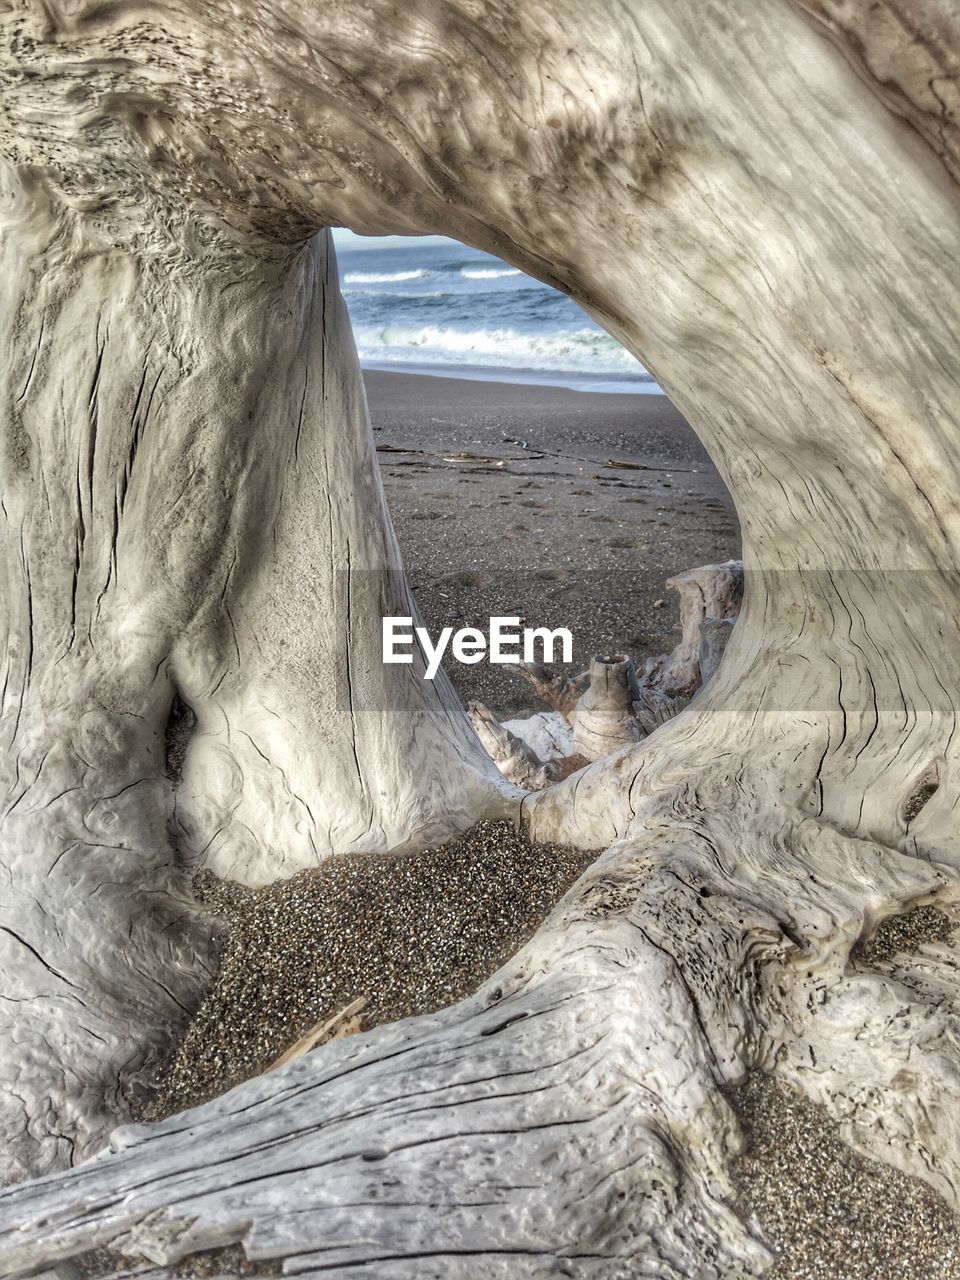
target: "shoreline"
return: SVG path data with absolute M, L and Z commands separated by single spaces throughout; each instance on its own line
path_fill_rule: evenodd
M 573 371 L 552 373 L 548 370 L 534 370 L 473 366 L 456 366 L 360 360 L 363 377 L 370 373 L 396 374 L 413 377 L 444 378 L 461 382 L 483 382 L 511 386 L 550 387 L 585 394 L 650 395 L 665 396 L 665 392 L 651 376 L 634 378 L 612 374 L 586 374 Z

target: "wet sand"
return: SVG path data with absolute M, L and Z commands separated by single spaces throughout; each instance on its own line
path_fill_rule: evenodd
M 573 670 L 582 670 L 593 655 L 613 649 L 641 658 L 670 650 L 679 636 L 676 596 L 664 586 L 666 577 L 691 567 L 740 555 L 739 527 L 731 498 L 705 450 L 677 410 L 663 396 L 584 393 L 559 389 L 367 371 L 365 381 L 382 477 L 408 574 L 432 636 L 444 625 L 487 627 L 490 615 L 520 616 L 528 626 L 569 627 L 575 641 Z M 464 699 L 481 699 L 503 716 L 529 712 L 539 707 L 526 683 L 508 666 L 448 664 L 447 670 Z

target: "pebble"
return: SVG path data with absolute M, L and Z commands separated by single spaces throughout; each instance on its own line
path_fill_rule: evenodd
M 951 941 L 957 925 L 944 911 L 930 904 L 887 917 L 879 925 L 873 935 L 855 950 L 854 959 L 867 966 L 883 963 L 892 959 L 896 954 L 915 952 L 925 943 L 946 943 Z

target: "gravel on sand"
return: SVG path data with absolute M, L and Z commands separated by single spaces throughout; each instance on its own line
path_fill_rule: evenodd
M 555 845 L 530 843 L 507 822 L 484 822 L 442 847 L 398 855 L 340 855 L 317 867 L 259 889 L 249 889 L 202 871 L 194 881 L 199 899 L 228 921 L 217 978 L 189 1025 L 164 1079 L 149 1118 L 160 1118 L 206 1100 L 263 1071 L 299 1037 L 361 996 L 369 999 L 361 1015 L 363 1028 L 435 1011 L 472 993 L 530 938 L 557 901 L 595 856 Z

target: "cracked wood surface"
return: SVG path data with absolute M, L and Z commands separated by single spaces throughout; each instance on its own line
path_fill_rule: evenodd
M 363 1274 L 405 1277 L 649 1274 L 656 1277 L 760 1275 L 769 1257 L 761 1242 L 732 1212 L 725 1164 L 738 1147 L 736 1121 L 719 1089 L 752 1069 L 775 1069 L 841 1114 L 852 1142 L 955 1195 L 960 1174 L 955 1053 L 956 956 L 948 947 L 882 974 L 847 966 L 851 948 L 889 910 L 922 898 L 950 907 L 960 901 L 960 883 L 948 870 L 841 836 L 809 819 L 743 858 L 736 814 L 719 821 L 691 794 L 681 815 L 651 798 L 635 837 L 613 848 L 589 870 L 534 940 L 471 999 L 448 1010 L 330 1045 L 182 1116 L 114 1132 L 107 1156 L 0 1196 L 0 1262 L 10 1270 L 70 1258 L 100 1244 L 152 1260 L 165 1276 L 191 1252 L 241 1241 L 250 1259 L 284 1258 L 290 1274 Z M 730 781 L 716 774 L 701 781 L 717 805 Z M 877 1114 L 896 1118 L 896 1128 L 876 1125 Z
M 105 1064 L 139 1044 L 148 1062 L 202 982 L 208 938 L 192 913 L 180 863 L 198 859 L 265 879 L 314 854 L 295 798 L 373 833 L 359 759 L 383 746 L 383 723 L 352 694 L 320 725 L 317 702 L 336 663 L 329 635 L 369 653 L 375 601 L 334 589 L 335 573 L 358 572 L 355 519 L 394 568 L 344 311 L 331 280 L 314 322 L 297 327 L 329 266 L 312 234 L 322 225 L 457 235 L 566 290 L 646 363 L 708 446 L 737 502 L 744 532 L 745 606 L 717 674 L 690 707 L 648 737 L 522 803 L 532 834 L 607 852 L 527 949 L 470 1003 L 328 1048 L 183 1117 L 116 1136 L 112 1154 L 0 1195 L 4 1266 L 31 1267 L 118 1239 L 168 1262 L 207 1241 L 300 1259 L 306 1273 L 499 1276 L 592 1267 L 599 1276 L 759 1274 L 767 1257 L 729 1205 L 726 1165 L 738 1139 L 720 1087 L 756 1067 L 778 1071 L 844 1118 L 852 1141 L 957 1197 L 956 967 L 949 953 L 878 975 L 847 969 L 853 944 L 883 916 L 920 901 L 954 902 L 957 890 L 958 512 L 957 191 L 950 177 L 952 7 L 925 0 L 921 40 L 897 35 L 913 5 L 814 5 L 820 25 L 787 0 L 553 2 L 329 0 L 316 4 L 77 3 L 5 10 L 1 139 L 11 172 L 4 222 L 5 277 L 4 580 L 10 659 L 3 730 L 37 750 L 13 753 L 0 859 L 16 896 L 5 900 L 2 959 L 21 1005 L 0 1011 L 0 1122 L 16 1144 L 3 1177 L 60 1166 L 95 1145 L 123 1104 L 104 1099 Z M 442 690 L 417 721 L 412 750 L 430 760 L 425 792 L 400 742 L 375 797 L 385 842 L 516 799 L 493 790 L 463 715 Z M 186 766 L 175 832 L 157 745 L 179 670 L 211 721 Z M 285 450 L 306 490 L 292 498 L 287 580 L 273 572 L 267 492 L 278 502 Z M 164 526 L 196 459 L 195 431 L 213 438 L 187 541 L 169 555 Z M 299 776 L 301 741 L 266 729 L 259 679 L 265 675 L 307 744 L 322 742 L 331 764 Z M 99 590 L 110 619 L 132 514 L 143 527 L 135 560 L 138 589 L 104 633 L 92 624 Z M 170 327 L 176 367 L 147 366 L 145 311 Z M 77 882 L 44 874 L 75 840 L 95 843 Z M 297 570 L 328 576 L 329 616 L 296 594 Z M 306 373 L 326 358 L 322 414 L 301 416 Z M 193 837 L 228 823 L 228 851 Z M 164 282 L 154 295 L 137 287 L 150 271 Z M 165 433 L 137 427 L 163 410 Z M 83 990 L 82 1013 L 57 973 Z M 65 278 L 75 292 L 45 307 Z
M 73 254 L 54 243 L 31 257 L 7 237 L 3 349 L 11 351 L 4 505 L 3 799 L 0 862 L 10 886 L 0 902 L 0 1025 L 16 1052 L 0 1054 L 0 1176 L 9 1177 L 85 1156 L 151 1087 L 153 1065 L 166 1054 L 211 976 L 212 926 L 193 905 L 188 876 L 199 865 L 253 885 L 311 866 L 332 852 L 385 850 L 445 837 L 509 802 L 508 789 L 480 748 L 446 678 L 424 682 L 418 668 L 381 665 L 379 615 L 412 611 L 381 493 L 357 365 L 332 255 L 323 236 L 265 262 L 246 280 L 216 271 L 200 291 L 118 251 L 90 245 Z M 176 790 L 167 775 L 163 739 L 175 694 L 196 719 Z

